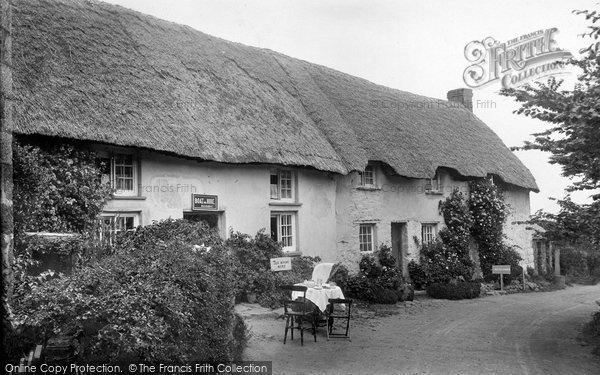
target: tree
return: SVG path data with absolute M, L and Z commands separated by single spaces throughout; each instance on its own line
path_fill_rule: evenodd
M 13 250 L 12 179 L 12 109 L 11 98 L 12 94 L 11 17 L 11 0 L 0 0 L 0 130 L 0 179 L 1 201 L 0 205 L 1 221 L 1 239 L 2 275 L 2 308 L 3 330 L 12 328 L 12 322 L 10 302 L 12 292 L 13 280 L 12 272 Z
M 563 166 L 563 176 L 578 178 L 570 189 L 577 190 L 600 188 L 600 56 L 598 55 L 600 47 L 600 25 L 595 24 L 600 20 L 600 15 L 595 11 L 576 11 L 576 13 L 585 15 L 587 20 L 591 20 L 590 32 L 584 35 L 597 41 L 581 51 L 583 57 L 569 60 L 567 64 L 579 67 L 583 71 L 578 77 L 578 83 L 572 91 L 560 90 L 563 81 L 552 77 L 545 83 L 538 83 L 534 86 L 527 85 L 519 89 L 512 88 L 503 90 L 502 95 L 514 97 L 522 105 L 515 113 L 551 123 L 551 127 L 544 132 L 533 134 L 535 138 L 532 142 L 526 142 L 520 149 L 529 150 L 533 149 L 551 152 L 550 162 Z
M 578 81 L 573 90 L 561 90 L 562 81 L 551 78 L 545 83 L 538 83 L 517 88 L 503 89 L 502 94 L 513 98 L 522 105 L 515 113 L 544 121 L 552 125 L 546 130 L 535 134 L 533 140 L 516 149 L 545 151 L 551 153 L 550 162 L 562 166 L 562 175 L 576 179 L 567 191 L 600 189 L 600 26 L 600 13 L 595 10 L 573 11 L 592 23 L 583 36 L 593 39 L 593 43 L 580 51 L 581 57 L 572 59 L 565 63 L 582 69 Z M 544 227 L 548 239 L 574 241 L 584 236 L 600 244 L 600 234 L 598 229 L 600 221 L 600 194 L 595 194 L 593 203 L 586 205 L 577 205 L 568 198 L 559 202 L 562 211 L 557 215 L 541 212 L 537 213 L 531 221 Z

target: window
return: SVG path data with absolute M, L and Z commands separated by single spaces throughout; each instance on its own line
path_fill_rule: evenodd
M 280 171 L 272 172 L 270 178 L 270 198 L 276 200 L 294 200 L 294 174 L 290 170 Z
M 376 179 L 375 172 L 373 166 L 369 165 L 365 168 L 365 170 L 360 174 L 361 176 L 361 185 L 364 186 L 375 186 L 376 184 Z
M 437 174 L 432 179 L 428 179 L 426 183 L 426 191 L 431 192 L 440 192 L 442 191 L 441 178 L 439 173 L 435 173 Z
M 281 243 L 284 251 L 296 251 L 295 220 L 295 213 L 271 213 L 271 236 L 273 240 Z
M 135 175 L 134 170 L 135 164 L 132 155 L 118 154 L 113 157 L 113 165 L 114 187 L 118 193 L 120 192 L 124 194 L 135 191 Z
M 373 251 L 375 248 L 375 230 L 374 232 L 375 224 L 361 224 L 359 228 L 359 248 L 361 252 Z
M 114 195 L 117 196 L 135 196 L 138 194 L 137 179 L 137 163 L 133 154 L 114 154 L 109 156 L 107 155 L 100 158 L 103 174 L 102 181 L 110 183 L 111 187 L 115 190 Z
M 437 224 L 422 224 L 422 244 L 424 245 L 428 245 L 434 242 L 436 237 L 437 228 Z
M 112 243 L 117 235 L 124 232 L 134 231 L 139 224 L 139 214 L 133 213 L 115 213 L 111 214 L 101 214 L 100 241 L 103 243 Z

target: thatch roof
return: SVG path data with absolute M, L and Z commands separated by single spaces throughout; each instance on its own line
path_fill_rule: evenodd
M 38 134 L 145 148 L 195 158 L 230 163 L 267 163 L 303 166 L 344 174 L 354 170 L 362 170 L 370 159 L 385 162 L 400 175 L 416 178 L 432 177 L 438 167 L 452 168 L 464 176 L 485 176 L 493 173 L 512 185 L 538 190 L 530 172 L 486 125 L 461 106 L 384 87 L 346 74 L 269 51 L 226 41 L 183 26 L 168 22 L 114 5 L 93 1 L 63 0 L 20 0 L 14 2 L 13 23 L 14 27 L 13 48 L 16 133 Z

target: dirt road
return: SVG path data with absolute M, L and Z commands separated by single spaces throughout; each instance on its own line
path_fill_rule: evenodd
M 351 327 L 352 341 L 340 340 L 327 342 L 322 328 L 316 344 L 310 335 L 305 336 L 304 347 L 300 346 L 299 339 L 283 344 L 283 321 L 273 317 L 257 316 L 248 319 L 253 335 L 246 353 L 247 360 L 273 360 L 273 374 L 585 374 L 600 375 L 600 357 L 591 354 L 591 348 L 580 343 L 577 336 L 583 324 L 590 320 L 591 313 L 599 308 L 594 301 L 600 298 L 600 286 L 577 286 L 558 291 L 497 296 L 462 301 L 418 300 L 413 303 L 400 303 L 389 310 L 388 316 L 378 316 L 377 312 L 360 309 Z

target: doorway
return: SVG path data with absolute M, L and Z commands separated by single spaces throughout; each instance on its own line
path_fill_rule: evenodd
M 407 258 L 408 252 L 408 240 L 407 225 L 404 221 L 399 223 L 391 223 L 391 236 L 392 252 L 393 256 L 397 259 L 397 265 L 401 268 L 403 276 L 408 277 L 408 262 Z

